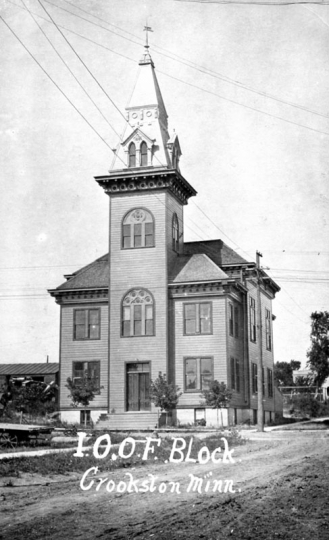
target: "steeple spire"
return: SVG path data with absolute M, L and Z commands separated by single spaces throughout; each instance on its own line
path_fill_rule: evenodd
M 130 101 L 126 107 L 127 127 L 124 137 L 117 149 L 111 168 L 111 172 L 122 169 L 122 164 L 131 169 L 148 168 L 156 168 L 175 169 L 179 171 L 179 160 L 181 153 L 178 137 L 175 133 L 171 136 L 168 131 L 168 117 L 158 82 L 153 62 L 149 52 L 149 32 L 153 31 L 147 24 L 144 28 L 146 35 L 143 55 L 139 63 L 139 72 Z

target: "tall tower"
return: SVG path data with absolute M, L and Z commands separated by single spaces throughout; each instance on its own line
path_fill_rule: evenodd
M 139 74 L 127 110 L 127 128 L 123 139 L 118 146 L 109 175 L 94 178 L 109 196 L 109 352 L 109 412 L 128 428 L 127 415 L 132 423 L 137 413 L 140 428 L 143 424 L 142 420 L 145 416 L 145 427 L 152 425 L 155 410 L 149 399 L 150 380 L 156 378 L 159 372 L 168 373 L 170 360 L 168 353 L 170 342 L 168 307 L 168 275 L 183 250 L 184 224 L 183 219 L 183 207 L 196 192 L 180 173 L 179 162 L 181 152 L 177 134 L 169 135 L 167 114 L 157 79 L 154 65 L 146 45 L 145 51 L 139 63 Z

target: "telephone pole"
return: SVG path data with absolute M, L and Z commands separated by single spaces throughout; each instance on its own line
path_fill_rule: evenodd
M 262 317 L 261 296 L 260 285 L 261 281 L 260 268 L 260 258 L 263 255 L 258 251 L 256 251 L 256 262 L 257 284 L 257 303 L 258 311 L 257 315 L 258 319 L 259 339 L 259 358 L 258 365 L 259 371 L 257 379 L 258 385 L 258 431 L 263 432 L 264 430 L 264 415 L 263 392 L 263 364 L 262 327 Z

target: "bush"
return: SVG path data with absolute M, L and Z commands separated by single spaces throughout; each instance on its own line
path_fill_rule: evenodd
M 321 408 L 321 403 L 316 399 L 309 393 L 304 394 L 299 394 L 292 396 L 292 406 L 290 410 L 292 415 L 293 414 L 296 416 L 300 416 L 300 415 L 312 418 L 318 416 Z

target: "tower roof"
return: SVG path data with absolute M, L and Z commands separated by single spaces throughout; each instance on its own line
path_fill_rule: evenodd
M 170 137 L 168 130 L 168 117 L 157 78 L 154 64 L 149 52 L 148 41 L 139 64 L 139 69 L 136 82 L 129 102 L 126 107 L 127 117 L 127 124 L 125 132 L 115 152 L 115 156 L 112 163 L 110 174 L 127 168 L 138 169 L 145 167 L 175 169 L 179 171 L 179 160 L 181 153 L 180 146 L 177 135 Z M 146 146 L 141 147 L 144 141 Z M 132 153 L 133 158 L 129 159 Z
M 167 114 L 158 81 L 156 76 L 154 63 L 149 53 L 145 53 L 139 63 L 139 70 L 136 83 L 128 105 L 126 108 L 127 111 L 134 109 L 153 107 L 157 107 L 164 117 L 167 118 Z

